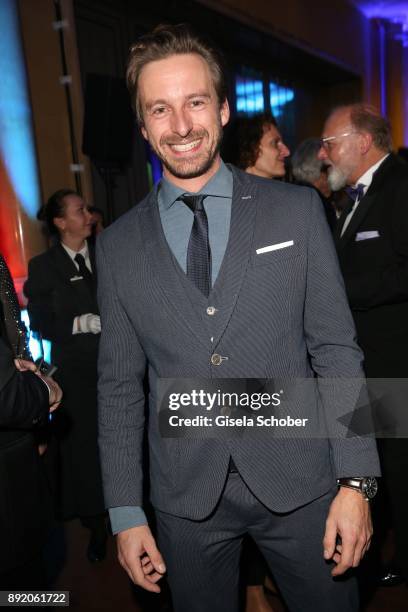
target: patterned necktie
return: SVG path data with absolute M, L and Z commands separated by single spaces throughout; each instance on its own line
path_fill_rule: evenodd
M 93 286 L 93 275 L 86 266 L 85 259 L 82 254 L 78 253 L 77 253 L 74 258 L 79 267 L 79 271 L 84 280 L 88 285 L 88 286 L 92 288 Z
M 207 298 L 211 288 L 211 255 L 208 232 L 208 222 L 206 213 L 203 204 L 206 195 L 196 195 L 192 196 L 184 195 L 178 198 L 187 205 L 194 214 L 194 220 L 188 244 L 187 259 L 187 276 Z
M 358 200 L 360 201 L 364 195 L 364 192 L 365 184 L 359 182 L 355 188 L 349 186 L 345 188 L 345 190 L 349 197 L 355 202 Z

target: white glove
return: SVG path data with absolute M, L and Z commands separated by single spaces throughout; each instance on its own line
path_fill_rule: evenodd
M 92 313 L 88 313 L 82 315 L 75 318 L 74 325 L 74 333 L 88 333 L 97 334 L 101 332 L 101 327 L 100 316 Z

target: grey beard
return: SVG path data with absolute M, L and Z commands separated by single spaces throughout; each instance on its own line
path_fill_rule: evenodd
M 341 189 L 346 186 L 347 182 L 347 177 L 343 171 L 337 167 L 331 166 L 328 173 L 328 182 L 330 187 L 333 191 L 337 191 Z

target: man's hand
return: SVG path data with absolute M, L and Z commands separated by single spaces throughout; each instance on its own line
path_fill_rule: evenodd
M 147 525 L 141 525 L 120 532 L 117 536 L 117 545 L 119 562 L 126 571 L 133 582 L 137 585 L 149 591 L 159 593 L 161 588 L 156 584 L 162 577 L 166 570 L 163 559 L 157 547 L 151 532 Z
M 63 393 L 60 387 L 55 380 L 50 377 L 44 376 L 37 372 L 37 375 L 45 381 L 48 386 L 50 391 L 49 400 L 50 407 L 48 411 L 53 412 L 60 404 L 62 399 Z
M 27 371 L 31 371 L 35 373 L 39 372 L 38 371 L 38 366 L 32 361 L 27 360 L 23 359 L 15 359 L 14 362 L 16 369 L 21 372 Z
M 336 567 L 332 570 L 332 576 L 338 576 L 344 573 L 347 569 L 358 566 L 362 558 L 369 547 L 372 534 L 372 526 L 369 502 L 364 499 L 360 492 L 341 486 L 331 505 L 326 523 L 326 529 L 323 541 L 324 557 L 327 561 L 331 559 L 336 563 Z M 336 544 L 338 535 L 341 541 Z

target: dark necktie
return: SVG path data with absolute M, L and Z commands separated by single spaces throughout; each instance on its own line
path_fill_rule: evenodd
M 194 214 L 194 220 L 189 240 L 187 254 L 187 276 L 207 298 L 209 294 L 211 286 L 211 255 L 208 232 L 208 222 L 206 213 L 203 206 L 205 195 L 196 195 L 194 196 L 184 195 L 178 198 L 187 205 Z
M 359 183 L 355 188 L 349 186 L 345 188 L 345 190 L 349 197 L 355 202 L 358 200 L 361 200 L 364 195 L 364 190 L 365 186 L 363 183 Z
M 82 254 L 78 253 L 77 253 L 74 258 L 79 267 L 79 271 L 84 280 L 88 285 L 88 286 L 92 288 L 93 284 L 93 275 L 86 266 L 85 259 Z

